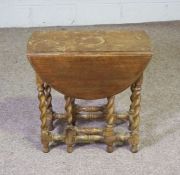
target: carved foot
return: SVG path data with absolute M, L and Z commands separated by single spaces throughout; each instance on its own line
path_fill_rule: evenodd
M 137 145 L 132 145 L 130 149 L 132 153 L 137 153 L 139 149 L 139 146 Z
M 139 141 L 140 143 L 139 134 L 137 133 L 132 133 L 131 136 L 128 141 L 130 145 L 130 148 L 131 152 L 135 153 L 138 152 L 139 148 Z
M 66 129 L 66 137 L 65 142 L 67 146 L 67 151 L 68 153 L 72 153 L 73 149 L 73 146 L 75 142 L 76 131 L 75 130 L 72 126 L 68 126 Z
M 50 151 L 49 146 L 50 139 L 49 135 L 47 131 L 41 131 L 41 136 L 42 150 L 44 153 L 48 153 Z
M 42 138 L 41 140 L 42 146 L 42 150 L 44 153 L 48 153 L 50 151 L 49 146 L 49 140 L 48 142 L 47 138 Z
M 49 146 L 49 144 L 45 145 L 44 144 L 42 150 L 44 153 L 48 153 L 50 151 Z
M 72 153 L 73 151 L 73 146 L 71 145 L 67 145 L 67 151 L 68 153 Z
M 108 145 L 107 147 L 107 151 L 108 153 L 112 153 L 113 151 L 113 145 Z

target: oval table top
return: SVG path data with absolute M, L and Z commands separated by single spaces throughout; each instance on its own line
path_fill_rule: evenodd
M 135 31 L 119 30 L 115 31 L 103 30 L 86 30 L 70 30 L 44 31 L 34 32 L 28 41 L 27 50 L 27 56 L 31 64 L 40 78 L 58 91 L 68 96 L 83 99 L 98 99 L 108 97 L 119 93 L 129 87 L 142 73 L 150 60 L 152 55 L 149 36 L 143 31 Z

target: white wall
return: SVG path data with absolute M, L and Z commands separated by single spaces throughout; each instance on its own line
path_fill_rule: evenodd
M 180 20 L 180 0 L 0 0 L 0 27 L 20 27 L 43 26 L 63 26 L 80 25 L 103 24 L 111 24 L 130 23 L 134 23 L 156 21 Z

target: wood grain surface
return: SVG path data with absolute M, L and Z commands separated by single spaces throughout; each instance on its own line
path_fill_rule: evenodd
M 92 30 L 94 31 L 79 30 L 75 31 L 71 30 L 61 30 L 59 31 L 54 31 L 34 32 L 28 42 L 27 51 L 27 55 L 31 64 L 40 77 L 51 86 L 58 91 L 68 96 L 83 99 L 96 99 L 108 97 L 119 93 L 129 87 L 134 82 L 135 82 L 142 73 L 150 60 L 152 55 L 149 37 L 144 31 L 110 31 Z

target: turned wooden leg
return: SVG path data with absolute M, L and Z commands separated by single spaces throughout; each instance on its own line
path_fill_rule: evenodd
M 54 129 L 53 122 L 54 118 L 53 117 L 52 100 L 51 91 L 51 87 L 46 83 L 44 83 L 44 89 L 46 100 L 47 112 L 46 110 L 47 114 L 47 124 L 49 131 L 52 131 Z
M 141 92 L 141 87 L 143 79 L 143 76 L 140 76 L 134 84 L 132 84 L 131 88 L 132 94 L 130 98 L 131 99 L 131 103 L 129 113 L 130 114 L 129 119 L 129 128 L 131 132 L 131 136 L 129 140 L 130 145 L 131 147 L 131 151 L 134 153 L 138 151 L 139 141 L 139 130 L 140 114 L 140 110 Z
M 73 150 L 73 142 L 72 142 L 68 140 L 73 140 L 68 137 L 72 137 L 71 136 L 71 134 L 69 134 L 69 128 L 73 128 L 73 104 L 72 106 L 73 102 L 74 99 L 70 97 L 65 96 L 65 108 L 67 120 L 67 133 L 68 134 L 65 136 L 69 138 L 66 138 L 67 150 L 68 153 L 71 153 Z
M 40 117 L 41 121 L 41 140 L 43 147 L 43 152 L 47 153 L 48 151 L 49 153 L 49 133 L 47 125 L 47 111 L 46 98 L 44 90 L 45 90 L 44 85 L 44 83 L 38 75 L 37 74 L 36 79 L 38 94 L 39 103 L 39 108 L 41 113 Z
M 111 153 L 112 151 L 113 153 L 113 139 L 112 139 L 114 135 L 114 125 L 115 119 L 113 114 L 114 112 L 114 102 L 115 96 L 113 96 L 108 98 L 107 97 L 108 102 L 105 108 L 106 118 L 106 122 L 107 122 L 104 132 L 105 142 L 107 145 L 107 152 Z
M 72 118 L 73 117 L 72 121 L 72 125 L 75 126 L 76 122 L 76 117 L 75 104 L 75 98 L 72 98 L 72 116 L 73 114 Z

